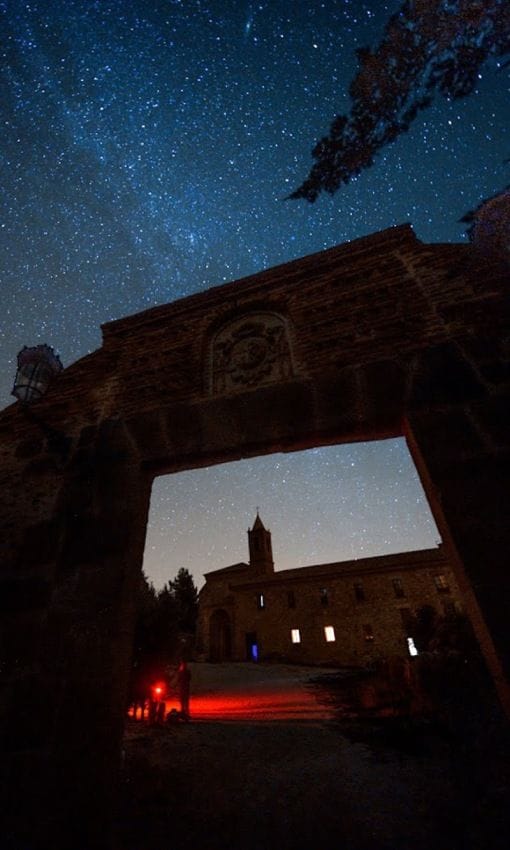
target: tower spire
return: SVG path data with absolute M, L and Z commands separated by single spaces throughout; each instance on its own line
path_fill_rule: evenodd
M 258 572 L 269 573 L 274 572 L 274 565 L 272 552 L 271 533 L 269 529 L 266 529 L 260 517 L 258 506 L 257 513 L 252 529 L 248 529 L 249 552 L 249 559 L 250 567 Z

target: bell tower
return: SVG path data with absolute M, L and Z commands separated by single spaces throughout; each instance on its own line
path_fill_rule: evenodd
M 274 565 L 272 551 L 271 532 L 265 528 L 261 520 L 257 508 L 257 514 L 252 530 L 248 529 L 249 555 L 249 561 L 251 569 L 261 573 L 274 573 Z

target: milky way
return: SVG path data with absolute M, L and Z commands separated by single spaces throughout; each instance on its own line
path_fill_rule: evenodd
M 283 200 L 308 175 L 311 149 L 337 113 L 349 111 L 348 86 L 356 68 L 355 48 L 378 42 L 388 16 L 399 8 L 399 2 L 244 2 L 149 0 L 122 2 L 78 0 L 35 0 L 31 2 L 0 2 L 0 29 L 2 34 L 0 251 L 2 303 L 0 405 L 7 406 L 19 348 L 45 342 L 58 349 L 65 366 L 100 346 L 100 324 L 408 220 L 424 242 L 463 240 L 462 215 L 508 182 L 508 68 L 487 67 L 476 92 L 464 101 L 437 100 L 408 133 L 380 156 L 375 166 L 332 197 L 323 197 L 314 205 Z M 376 475 L 373 446 L 323 450 L 312 458 L 288 455 L 282 467 L 277 460 L 250 461 L 231 478 L 219 468 L 156 484 L 146 566 L 159 584 L 185 562 L 199 577 L 202 571 L 246 557 L 244 535 L 259 503 L 264 520 L 279 534 L 280 566 L 287 566 L 284 550 L 296 564 L 432 544 L 438 534 L 425 510 L 414 511 L 415 499 L 422 499 L 402 441 L 379 449 Z M 321 548 L 322 529 L 335 524 L 340 515 L 350 530 L 338 534 L 338 552 Z M 291 459 L 301 483 L 290 490 L 282 482 Z M 286 505 L 280 518 L 270 494 L 279 488 Z M 260 478 L 258 494 L 241 483 Z M 271 485 L 262 483 L 265 468 L 271 462 Z M 395 497 L 403 510 L 399 518 L 394 513 Z M 307 514 L 314 514 L 307 531 L 303 524 Z M 301 515 L 299 536 L 292 524 Z M 336 485 L 323 473 L 326 464 Z

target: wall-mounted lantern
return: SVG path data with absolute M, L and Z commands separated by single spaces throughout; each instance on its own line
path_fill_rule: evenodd
M 46 391 L 53 378 L 64 369 L 59 357 L 54 351 L 53 348 L 45 344 L 32 347 L 24 347 L 19 353 L 17 359 L 17 370 L 12 394 L 22 402 L 31 402 L 40 398 Z

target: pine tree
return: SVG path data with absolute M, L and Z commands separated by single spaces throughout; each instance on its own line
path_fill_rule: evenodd
M 198 614 L 198 591 L 191 574 L 186 568 L 180 568 L 174 581 L 169 582 L 170 587 L 174 598 L 176 611 L 177 623 L 179 630 L 192 634 L 195 634 Z
M 131 700 L 147 698 L 150 692 L 151 683 L 157 680 L 164 680 L 167 670 L 192 646 L 198 614 L 198 591 L 191 575 L 187 569 L 181 567 L 175 579 L 169 581 L 158 593 L 142 572 L 137 600 L 137 614 L 135 627 L 130 696 Z

